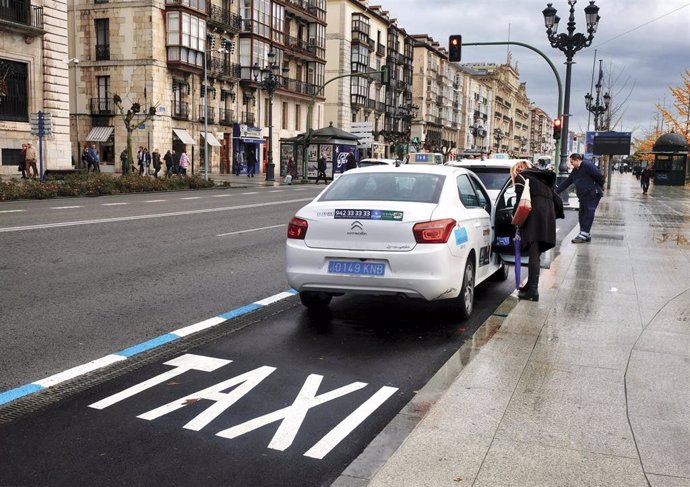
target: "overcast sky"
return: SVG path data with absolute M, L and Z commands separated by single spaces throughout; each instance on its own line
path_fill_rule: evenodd
M 590 91 L 593 66 L 595 66 L 595 83 L 598 76 L 599 60 L 603 59 L 605 78 L 612 74 L 617 77 L 612 94 L 619 104 L 626 98 L 622 123 L 615 130 L 632 131 L 637 137 L 655 125 L 656 103 L 671 105 L 672 99 L 668 87 L 681 85 L 681 76 L 690 66 L 690 1 L 686 0 L 596 0 L 601 19 L 591 46 L 575 53 L 570 102 L 571 130 L 586 131 L 589 113 L 584 106 L 584 95 Z M 409 34 L 428 34 L 446 48 L 450 34 L 461 34 L 464 42 L 493 42 L 509 40 L 529 44 L 549 57 L 558 70 L 565 92 L 565 56 L 561 51 L 551 47 L 546 36 L 542 11 L 546 7 L 547 1 L 531 0 L 370 0 L 370 5 L 381 4 Z M 521 81 L 527 82 L 527 94 L 532 101 L 552 116 L 556 115 L 557 87 L 554 75 L 545 60 L 535 52 L 520 46 L 510 46 L 514 66 L 517 61 Z M 508 46 L 464 46 L 462 52 L 462 62 L 505 63 Z M 557 33 L 566 32 L 569 10 L 568 0 L 553 0 L 553 5 L 561 19 Z M 576 32 L 586 33 L 584 10 L 589 1 L 579 0 L 575 6 Z M 593 117 L 589 127 L 593 131 Z

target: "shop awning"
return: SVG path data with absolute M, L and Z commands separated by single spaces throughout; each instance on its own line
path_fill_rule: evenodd
M 107 141 L 110 137 L 115 127 L 93 127 L 89 133 L 85 140 L 88 142 L 103 142 Z
M 195 145 L 196 143 L 194 139 L 192 137 L 185 129 L 173 128 L 173 131 L 177 136 L 183 144 Z
M 208 138 L 207 140 L 209 145 L 213 147 L 220 147 L 221 145 L 219 141 L 217 139 L 212 133 L 208 132 Z M 206 134 L 203 132 L 200 133 L 203 138 Z

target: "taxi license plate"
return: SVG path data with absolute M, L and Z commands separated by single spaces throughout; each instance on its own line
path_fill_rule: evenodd
M 346 261 L 329 261 L 328 266 L 328 273 L 370 276 L 383 276 L 385 272 L 385 264 L 381 263 L 370 263 Z

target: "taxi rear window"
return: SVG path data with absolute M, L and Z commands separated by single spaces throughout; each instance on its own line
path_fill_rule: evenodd
M 351 174 L 334 182 L 321 197 L 319 201 L 405 201 L 427 203 L 438 203 L 439 198 L 445 176 L 433 174 L 411 173 L 363 173 L 359 174 Z

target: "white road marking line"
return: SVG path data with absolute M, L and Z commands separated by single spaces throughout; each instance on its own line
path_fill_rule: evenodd
M 112 354 L 73 368 L 67 370 L 60 373 L 35 382 L 33 382 L 46 388 L 53 386 L 57 384 L 109 365 L 126 359 L 126 357 Z
M 243 230 L 239 231 L 220 234 L 216 235 L 218 237 L 247 233 L 259 231 L 263 230 L 276 228 L 288 226 L 285 224 L 280 224 L 278 225 L 277 225 L 262 227 L 251 229 Z
M 187 197 L 179 198 L 182 200 L 193 200 L 200 199 L 203 197 L 196 196 L 194 197 Z
M 0 213 L 12 213 L 21 212 L 25 212 L 26 210 L 21 209 L 18 209 L 14 210 L 0 210 Z
M 249 195 L 258 194 L 258 192 L 247 192 L 243 193 L 240 194 L 244 195 Z
M 130 203 L 123 202 L 120 202 L 116 203 L 108 203 L 100 204 L 103 206 L 114 206 L 127 205 Z
M 227 194 L 222 194 L 220 195 L 214 195 L 211 197 L 218 198 L 225 197 L 229 197 L 233 195 Z
M 61 222 L 11 227 L 0 227 L 0 233 L 50 228 L 64 227 L 106 223 L 152 219 L 167 217 L 172 217 L 229 211 L 239 210 L 259 207 L 274 206 L 295 203 L 300 203 L 313 200 L 311 198 L 294 199 L 281 201 L 240 205 L 225 207 L 162 213 L 108 218 L 89 220 L 85 220 Z
M 81 206 L 61 206 L 59 207 L 51 207 L 48 209 L 57 209 L 55 210 L 62 209 L 74 209 L 83 207 Z
M 157 199 L 155 200 L 147 200 L 143 202 L 147 203 L 151 203 L 164 202 L 168 200 L 163 199 Z
M 272 193 L 276 193 L 286 191 L 284 190 L 271 190 L 268 192 Z

